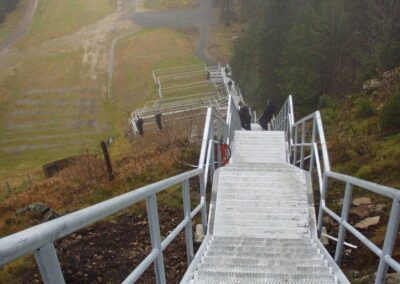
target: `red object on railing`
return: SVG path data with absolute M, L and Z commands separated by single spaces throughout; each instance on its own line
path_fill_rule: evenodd
M 230 149 L 228 145 L 226 143 L 222 142 L 220 144 L 220 148 L 221 158 L 222 166 L 224 166 L 228 164 L 229 163 L 230 155 Z

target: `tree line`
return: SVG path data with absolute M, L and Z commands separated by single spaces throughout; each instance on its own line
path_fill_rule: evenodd
M 0 23 L 4 22 L 5 18 L 7 13 L 9 13 L 13 11 L 18 7 L 19 1 L 20 0 L 0 0 Z
M 262 107 L 267 97 L 272 98 L 278 106 L 290 93 L 296 97 L 296 105 L 300 105 L 302 111 L 307 112 L 315 108 L 323 95 L 337 98 L 359 91 L 364 81 L 372 77 L 382 75 L 384 71 L 400 66 L 400 1 L 395 0 L 244 0 L 218 0 L 225 9 L 224 15 L 231 15 L 246 22 L 246 30 L 234 44 L 234 55 L 231 63 L 235 78 L 250 103 Z M 228 3 L 229 13 L 225 11 Z

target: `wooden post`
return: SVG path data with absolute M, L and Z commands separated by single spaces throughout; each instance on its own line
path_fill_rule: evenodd
M 32 182 L 31 175 L 30 174 L 26 175 L 28 176 L 29 184 L 30 187 L 32 187 Z
M 5 182 L 7 187 L 7 192 L 10 193 L 11 193 L 11 188 L 8 182 L 8 181 Z
M 103 153 L 107 169 L 108 176 L 108 180 L 113 180 L 114 176 L 112 167 L 111 162 L 109 155 L 107 146 L 105 142 L 106 141 L 101 141 L 101 143 L 100 143 Z

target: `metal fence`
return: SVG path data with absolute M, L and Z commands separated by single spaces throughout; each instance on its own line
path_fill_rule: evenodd
M 320 201 L 318 219 L 318 234 L 321 235 L 324 214 L 327 214 L 339 223 L 339 228 L 338 239 L 335 254 L 335 261 L 340 265 L 342 257 L 345 237 L 348 231 L 377 255 L 380 259 L 375 282 L 377 284 L 384 283 L 387 276 L 388 268 L 390 267 L 400 273 L 400 266 L 399 262 L 393 259 L 392 255 L 397 235 L 399 230 L 400 216 L 400 190 L 388 187 L 331 171 L 329 158 L 321 116 L 319 111 L 305 117 L 297 122 L 294 122 L 293 101 L 292 96 L 289 97 L 273 122 L 273 130 L 286 131 L 289 145 L 289 159 L 293 165 L 300 167 L 302 169 L 308 168 L 310 172 L 316 171 L 317 175 L 317 181 L 319 185 Z M 387 226 L 383 247 L 382 249 L 377 246 L 348 222 L 353 190 L 354 186 L 392 199 L 392 206 L 389 220 Z M 329 189 L 329 179 L 338 181 L 346 184 L 342 208 L 340 216 L 332 211 L 327 205 L 327 196 Z
M 193 170 L 158 182 L 127 193 L 78 211 L 0 239 L 0 267 L 28 253 L 33 253 L 44 283 L 65 283 L 62 271 L 58 259 L 57 252 L 54 246 L 54 242 L 87 226 L 104 219 L 145 199 L 147 208 L 152 251 L 126 278 L 122 283 L 134 283 L 153 262 L 154 264 L 157 284 L 166 283 L 163 256 L 163 251 L 178 235 L 181 231 L 185 230 L 188 261 L 189 266 L 194 255 L 192 229 L 192 219 L 200 212 L 204 234 L 207 232 L 207 206 L 206 189 L 209 174 L 213 173 L 219 162 L 214 161 L 214 157 L 220 157 L 219 147 L 214 147 L 219 141 L 214 140 L 214 135 L 220 135 L 226 139 L 233 135 L 228 131 L 233 131 L 237 128 L 230 128 L 231 120 L 224 121 L 217 112 L 213 113 L 213 109 L 208 107 L 205 124 L 198 167 Z M 184 215 L 183 219 L 163 241 L 161 239 L 157 200 L 157 194 L 167 190 L 171 187 L 180 184 L 182 185 L 182 191 Z M 200 187 L 200 202 L 195 209 L 191 211 L 191 203 L 189 181 L 199 177 Z M 232 116 L 236 117 L 232 97 L 229 97 Z

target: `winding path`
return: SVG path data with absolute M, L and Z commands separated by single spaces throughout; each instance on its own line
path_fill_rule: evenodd
M 17 26 L 13 29 L 8 37 L 0 43 L 0 53 L 2 53 L 8 49 L 14 44 L 28 31 L 31 26 L 31 23 L 36 10 L 38 5 L 39 0 L 29 0 L 29 2 L 27 6 L 24 14 L 21 20 Z

